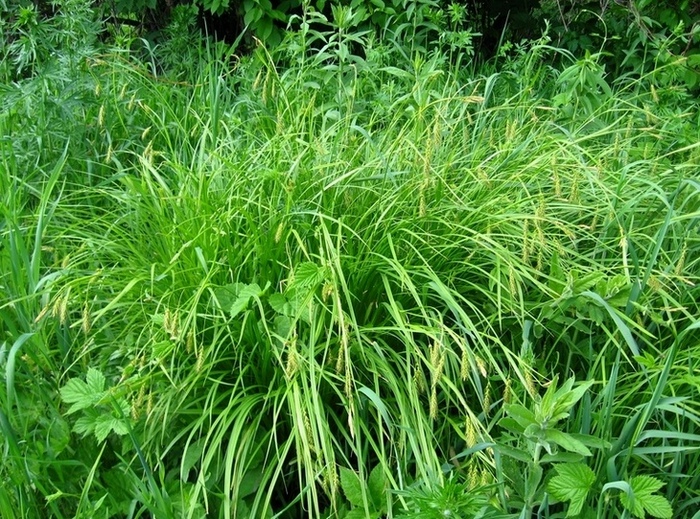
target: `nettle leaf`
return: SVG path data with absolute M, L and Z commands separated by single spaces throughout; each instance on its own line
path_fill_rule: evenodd
M 355 472 L 345 467 L 340 467 L 340 483 L 347 500 L 354 506 L 359 507 L 363 507 L 363 498 L 362 483 Z
M 569 508 L 566 517 L 572 517 L 580 514 L 584 505 L 588 494 L 596 480 L 595 474 L 587 465 L 580 463 L 573 463 L 571 464 L 561 464 L 553 466 L 558 474 L 549 481 L 547 487 L 548 491 L 557 501 L 570 501 Z
M 214 301 L 219 308 L 225 312 L 229 312 L 241 291 L 246 285 L 242 283 L 233 283 L 213 289 L 213 297 Z
M 86 378 L 87 382 L 77 378 L 70 379 L 60 390 L 61 397 L 65 403 L 74 404 L 68 409 L 67 414 L 71 414 L 94 406 L 102 399 L 104 393 L 105 377 L 97 370 L 90 367 Z
M 656 478 L 651 476 L 635 476 L 629 481 L 632 496 L 628 493 L 619 494 L 622 505 L 635 516 L 643 519 L 645 515 L 645 510 L 648 514 L 661 519 L 672 518 L 672 508 L 668 500 L 664 497 L 660 495 L 653 495 L 666 484 Z
M 82 435 L 83 437 L 94 432 L 96 419 L 99 415 L 94 411 L 90 412 L 86 412 L 85 415 L 79 418 L 74 425 L 73 430 L 77 433 Z

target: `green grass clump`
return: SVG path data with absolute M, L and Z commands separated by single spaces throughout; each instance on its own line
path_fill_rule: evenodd
M 525 517 L 538 512 L 558 518 L 584 504 L 600 517 L 643 515 L 690 517 L 698 501 L 698 288 L 700 260 L 697 105 L 672 90 L 656 90 L 651 77 L 610 83 L 593 56 L 580 61 L 536 41 L 492 74 L 466 74 L 439 55 L 406 54 L 401 47 L 364 41 L 363 58 L 342 52 L 348 34 L 329 28 L 327 33 L 298 32 L 272 54 L 261 47 L 245 59 L 211 45 L 176 80 L 152 64 L 117 49 L 88 52 L 67 78 L 43 71 L 9 85 L 3 102 L 0 183 L 3 217 L 0 233 L 0 360 L 6 387 L 0 402 L 0 430 L 6 462 L 0 470 L 0 514 L 19 517 L 424 517 L 450 510 L 462 516 Z M 580 498 L 566 498 L 566 474 L 593 475 Z M 548 64 L 556 53 L 569 65 L 562 71 Z M 331 42 L 312 51 L 314 36 Z M 53 99 L 69 83 L 74 94 Z

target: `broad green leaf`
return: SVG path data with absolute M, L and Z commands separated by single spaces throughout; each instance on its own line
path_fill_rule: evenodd
M 213 289 L 213 296 L 216 304 L 223 312 L 229 312 L 241 291 L 246 285 L 242 283 L 234 283 Z
M 536 417 L 534 413 L 523 406 L 518 404 L 504 404 L 504 410 L 507 415 L 516 421 L 521 426 L 523 430 L 529 426 L 537 423 Z
M 87 383 L 80 379 L 74 378 L 68 381 L 60 390 L 60 394 L 64 402 L 73 405 L 67 410 L 67 414 L 71 414 L 81 410 L 89 408 L 95 405 L 102 397 L 102 392 L 96 393 Z
M 584 456 L 592 456 L 591 452 L 583 443 L 567 433 L 554 429 L 549 429 L 545 431 L 545 439 L 550 442 L 554 443 L 566 450 L 580 454 Z
M 201 438 L 196 441 L 187 445 L 181 465 L 181 474 L 184 476 L 182 480 L 186 480 L 191 469 L 200 462 L 203 450 L 206 442 L 206 438 Z
M 310 262 L 303 262 L 294 269 L 294 280 L 293 285 L 297 287 L 306 287 L 318 285 L 325 277 L 324 270 L 314 263 Z
M 259 487 L 263 477 L 263 470 L 262 466 L 258 466 L 247 471 L 243 476 L 239 486 L 238 493 L 239 498 L 244 498 L 255 493 Z
M 280 315 L 289 316 L 293 315 L 291 306 L 284 295 L 279 293 L 274 293 L 269 296 L 268 301 L 273 310 Z
M 254 284 L 245 285 L 240 291 L 236 299 L 230 307 L 230 316 L 233 318 L 246 309 L 251 299 L 260 296 L 262 291 L 259 285 L 254 283 Z
M 527 451 L 514 448 L 499 444 L 494 447 L 501 455 L 507 456 L 525 463 L 532 462 L 532 457 Z
M 672 517 L 672 507 L 666 498 L 660 495 L 653 494 L 661 489 L 665 483 L 654 477 L 641 475 L 633 477 L 630 482 L 630 490 L 631 496 L 626 492 L 620 494 L 620 500 L 624 507 L 637 517 L 643 519 L 645 515 L 645 511 L 656 518 L 665 519 Z
M 656 478 L 651 476 L 642 475 L 633 477 L 630 482 L 630 486 L 634 492 L 635 496 L 645 495 L 649 495 L 661 489 L 666 484 Z
M 641 502 L 630 488 L 630 492 L 624 492 L 620 494 L 620 501 L 626 510 L 627 509 L 633 515 L 642 519 L 643 519 L 645 514 L 643 506 Z
M 368 517 L 367 513 L 362 509 L 356 509 L 347 513 L 344 517 L 344 519 L 367 519 Z M 374 519 L 374 517 L 379 517 L 375 514 L 370 514 L 369 516 L 370 519 Z
M 122 420 L 114 417 L 109 414 L 100 414 L 94 422 L 94 433 L 99 443 L 101 443 L 106 439 L 109 434 L 113 432 L 119 435 L 124 435 L 128 433 L 128 430 Z
M 384 473 L 380 463 L 372 470 L 368 479 L 368 489 L 375 509 L 383 511 L 386 505 L 386 482 Z
M 671 519 L 673 516 L 673 510 L 671 504 L 664 496 L 658 495 L 646 495 L 642 501 L 642 505 L 649 515 L 661 519 Z
M 579 454 L 571 452 L 565 452 L 557 452 L 553 454 L 546 454 L 542 455 L 540 459 L 541 463 L 578 463 L 583 461 L 584 457 Z
M 74 425 L 73 430 L 77 433 L 83 436 L 83 437 L 93 432 L 95 428 L 95 423 L 97 415 L 93 416 L 83 416 L 78 419 Z
M 547 486 L 547 490 L 553 497 L 559 501 L 569 501 L 570 503 L 567 513 L 567 517 L 579 515 L 585 503 L 586 498 L 596 479 L 594 472 L 586 464 L 576 463 L 570 464 L 559 464 L 554 467 L 557 473 L 549 482 Z
M 554 414 L 564 413 L 569 411 L 584 395 L 593 384 L 595 381 L 587 381 L 580 384 L 576 387 L 572 389 L 573 381 L 573 377 L 558 392 L 555 404 Z M 566 391 L 562 391 L 566 388 Z M 570 381 L 571 387 L 569 384 Z
M 104 391 L 105 383 L 105 378 L 103 374 L 98 370 L 93 368 L 89 368 L 87 373 L 86 380 L 88 387 L 95 393 L 100 393 Z
M 353 471 L 344 467 L 340 467 L 340 484 L 347 499 L 353 506 L 360 507 L 364 507 L 363 500 L 362 482 L 360 480 L 357 474 Z

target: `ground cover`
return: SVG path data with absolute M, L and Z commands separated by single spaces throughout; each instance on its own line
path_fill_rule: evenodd
M 4 380 L 0 404 L 0 434 L 5 462 L 0 469 L 0 514 L 9 517 L 529 517 L 693 517 L 700 501 L 698 465 L 698 280 L 700 276 L 700 120 L 695 99 L 656 70 L 633 77 L 609 78 L 595 55 L 575 56 L 550 46 L 546 36 L 479 66 L 470 63 L 468 49 L 430 52 L 352 32 L 349 9 L 330 22 L 316 18 L 272 52 L 262 46 L 243 59 L 227 48 L 189 39 L 137 52 L 100 45 L 86 29 L 57 55 L 31 70 L 3 61 L 0 181 L 0 365 Z

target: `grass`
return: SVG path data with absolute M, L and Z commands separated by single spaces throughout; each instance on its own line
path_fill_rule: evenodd
M 0 362 L 4 375 L 0 420 L 6 462 L 1 470 L 0 515 L 10 517 L 429 517 L 435 510 L 492 517 L 563 516 L 568 504 L 552 493 L 553 464 L 585 463 L 596 475 L 585 501 L 598 517 L 631 516 L 621 499 L 604 496 L 641 494 L 634 476 L 657 477 L 677 517 L 692 517 L 699 501 L 697 335 L 699 259 L 698 104 L 674 90 L 653 87 L 652 76 L 581 91 L 563 81 L 552 60 L 559 55 L 568 74 L 604 74 L 595 61 L 578 61 L 540 41 L 509 57 L 498 71 L 461 72 L 440 56 L 402 55 L 399 47 L 368 45 L 364 59 L 347 60 L 331 45 L 316 53 L 304 47 L 311 35 L 299 32 L 273 53 L 261 48 L 245 59 L 218 47 L 193 47 L 195 56 L 174 78 L 153 62 L 115 48 L 87 51 L 65 77 L 44 71 L 3 86 L 0 257 Z M 537 431 L 508 428 L 516 406 L 544 410 L 546 390 L 572 377 L 592 383 L 586 392 L 569 387 L 556 420 L 550 414 Z M 549 442 L 548 426 L 582 442 L 589 454 L 567 439 Z M 577 100 L 571 113 L 561 100 Z

